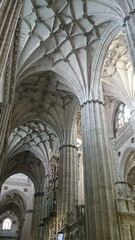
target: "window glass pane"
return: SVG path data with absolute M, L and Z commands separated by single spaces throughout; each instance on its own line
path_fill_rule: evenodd
M 117 110 L 115 120 L 115 131 L 113 132 L 117 133 L 119 129 L 120 129 L 125 125 L 123 124 L 127 123 L 130 118 L 130 110 L 127 106 L 122 103 L 120 103 Z
M 7 219 L 4 220 L 2 229 L 5 230 L 10 230 L 11 228 L 11 224 L 12 224 L 11 220 L 7 218 Z

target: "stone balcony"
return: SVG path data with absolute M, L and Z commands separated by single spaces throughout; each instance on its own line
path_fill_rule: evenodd
M 1 230 L 0 233 L 0 239 L 17 239 L 17 234 L 15 231 L 15 233 L 9 230 Z

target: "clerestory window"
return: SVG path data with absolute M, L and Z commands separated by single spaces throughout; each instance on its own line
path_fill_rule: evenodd
M 3 221 L 3 225 L 2 230 L 11 230 L 11 226 L 12 222 L 9 218 L 7 218 Z
M 115 135 L 118 131 L 118 130 L 122 128 L 125 124 L 126 123 L 127 123 L 130 118 L 130 110 L 124 103 L 120 103 L 118 107 L 116 112 L 115 123 Z

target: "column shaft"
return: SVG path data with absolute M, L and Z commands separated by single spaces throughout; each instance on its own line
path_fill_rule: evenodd
M 7 57 L 11 47 L 17 23 L 21 11 L 22 5 L 23 0 L 18 0 L 16 1 L 12 0 L 10 1 L 6 0 L 3 2 L 2 9 L 2 13 L 0 17 L 1 26 L 0 31 L 0 69 L 0 73 L 4 69 L 6 62 Z
M 43 192 L 38 192 L 40 193 L 35 193 L 34 198 L 34 203 L 33 214 L 32 225 L 31 240 L 39 240 L 40 238 L 40 234 L 42 229 L 41 228 L 39 225 L 41 224 L 42 211 L 43 197 L 44 196 Z
M 58 218 L 61 218 L 65 216 L 71 212 L 74 209 L 77 198 L 77 157 L 78 159 L 77 152 L 77 148 L 73 145 L 65 145 L 60 148 L 60 150 L 59 177 L 59 188 L 58 195 L 59 193 L 58 200 Z
M 110 162 L 110 153 L 108 145 L 108 140 L 106 132 L 107 128 L 104 115 L 104 106 L 98 101 L 88 103 L 84 104 L 82 108 L 82 116 L 83 138 L 83 147 L 84 169 L 84 177 L 85 199 L 85 203 L 86 227 L 86 240 L 117 240 L 118 236 L 115 205 L 114 200 L 114 194 L 112 188 L 112 170 Z
M 29 240 L 31 235 L 31 230 L 32 220 L 33 210 L 27 210 L 26 212 L 24 225 L 23 230 L 21 235 L 21 239 L 24 240 L 22 239 Z

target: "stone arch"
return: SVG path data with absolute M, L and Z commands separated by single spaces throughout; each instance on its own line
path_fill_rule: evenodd
M 28 198 L 23 192 L 17 189 L 12 189 L 5 192 L 6 193 L 1 194 L 0 199 L 0 201 L 6 197 L 7 195 L 11 195 L 15 193 L 21 196 L 24 201 L 24 205 L 26 209 L 26 205 Z
M 4 167 L 3 172 L 3 182 L 9 177 L 14 174 L 21 173 L 25 174 L 26 175 L 31 179 L 33 183 L 35 188 L 35 192 L 41 191 L 38 189 L 43 189 L 44 183 L 45 173 L 45 169 L 43 164 L 40 159 L 39 159 L 33 154 L 29 151 L 25 151 L 18 154 L 17 154 L 12 158 L 7 161 Z
M 52 132 L 53 133 L 58 137 L 58 142 L 59 140 L 59 138 L 58 133 L 56 127 L 53 123 L 54 122 L 49 122 L 49 119 L 47 118 L 42 117 L 44 116 L 40 116 L 40 119 L 39 116 L 36 114 L 30 114 L 26 116 L 25 115 L 23 119 L 19 119 L 21 120 L 19 122 L 15 122 L 17 123 L 12 125 L 11 124 L 10 135 L 14 129 L 20 126 L 22 126 L 30 122 L 38 122 L 36 123 L 40 122 L 46 125 Z
M 23 194 L 18 190 L 13 189 L 13 190 L 8 191 L 4 194 L 2 194 L 0 201 L 0 215 L 1 215 L 5 212 L 9 211 L 13 211 L 14 213 L 17 217 L 19 222 L 21 222 L 25 213 L 26 209 L 26 197 L 24 198 Z
M 55 68 L 57 67 L 52 67 L 52 65 L 46 67 L 44 66 L 38 66 L 32 67 L 23 73 L 23 75 L 19 77 L 18 75 L 18 80 L 16 86 L 16 87 L 26 78 L 34 74 L 39 74 L 37 75 L 43 74 L 47 74 L 45 73 L 51 72 L 55 75 L 55 79 L 57 79 L 61 82 L 59 83 L 65 84 L 65 85 L 74 95 L 78 97 L 78 93 L 81 94 L 80 88 L 78 84 L 74 80 L 68 73 L 61 69 Z
M 122 27 L 120 26 L 119 22 L 112 22 L 112 23 L 106 30 L 102 37 L 102 44 L 99 44 L 99 45 L 96 50 L 95 55 L 96 56 L 93 63 L 92 68 L 92 72 L 94 73 L 93 82 L 93 91 L 95 95 L 95 100 L 97 97 L 97 100 L 100 93 L 99 91 L 99 87 L 101 83 L 101 73 L 103 66 L 106 54 L 109 47 L 111 43 L 117 34 L 122 31 Z
M 127 173 L 132 166 L 133 166 L 131 162 L 129 165 L 129 161 L 132 156 L 133 155 L 135 151 L 135 147 L 128 147 L 130 148 L 126 148 L 125 151 L 124 151 L 122 156 L 121 159 L 119 166 L 119 170 L 118 173 L 119 171 L 121 181 L 127 181 L 126 177 Z M 135 165 L 135 162 L 134 163 Z
M 12 116 L 12 120 L 11 127 L 13 129 L 18 125 L 20 125 L 20 122 L 28 120 L 37 118 L 45 122 L 56 132 L 60 139 L 63 134 L 63 127 L 65 119 L 64 115 L 65 109 L 68 109 L 71 104 L 73 109 L 79 102 L 75 94 L 71 93 L 70 89 L 65 86 L 65 85 L 54 79 L 55 75 L 54 76 L 47 72 L 47 75 L 31 75 L 23 80 L 23 83 L 20 84 L 16 90 L 14 106 L 14 111 Z M 23 108 L 24 110 L 20 112 L 20 108 Z M 38 86 L 35 90 L 35 85 Z

